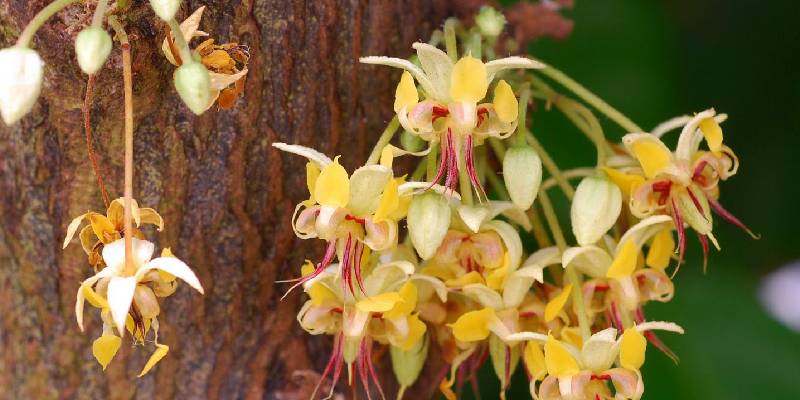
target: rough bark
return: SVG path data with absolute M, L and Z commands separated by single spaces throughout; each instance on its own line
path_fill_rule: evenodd
M 19 399 L 83 398 L 142 399 L 199 398 L 307 398 L 307 382 L 317 383 L 315 374 L 301 371 L 321 370 L 330 347 L 329 337 L 312 337 L 300 331 L 294 316 L 302 300 L 299 291 L 279 302 L 286 287 L 273 282 L 295 276 L 304 257 L 319 255 L 320 243 L 297 241 L 289 227 L 292 206 L 305 197 L 304 160 L 275 151 L 269 144 L 278 140 L 312 146 L 328 154 L 345 154 L 348 168 L 364 160 L 374 139 L 392 115 L 391 104 L 397 71 L 357 64 L 358 55 L 409 55 L 411 42 L 425 38 L 454 8 L 448 1 L 396 0 L 226 0 L 184 1 L 181 16 L 202 5 L 208 6 L 201 28 L 217 38 L 249 44 L 252 54 L 245 95 L 231 112 L 211 110 L 201 117 L 194 117 L 177 97 L 171 82 L 173 68 L 159 53 L 166 26 L 156 20 L 144 1 L 133 1 L 124 21 L 134 41 L 135 167 L 134 196 L 142 205 L 158 209 L 167 220 L 164 233 L 148 232 L 159 248 L 168 246 L 196 270 L 207 292 L 202 297 L 184 285 L 163 304 L 160 337 L 172 350 L 156 369 L 142 379 L 134 378 L 152 350 L 125 345 L 104 374 L 91 355 L 91 341 L 101 333 L 98 315 L 87 312 L 87 331 L 79 332 L 73 312 L 77 284 L 92 273 L 78 244 L 62 250 L 60 245 L 70 219 L 89 210 L 104 210 L 85 149 L 81 110 L 86 80 L 74 61 L 73 37 L 87 22 L 91 8 L 78 3 L 55 16 L 37 35 L 34 46 L 47 63 L 43 93 L 32 114 L 13 127 L 0 128 L 0 398 Z M 94 145 L 112 198 L 122 194 L 122 66 L 118 47 L 97 78 L 93 111 Z M 11 45 L 27 22 L 47 1 L 11 0 L 0 3 L 0 43 Z

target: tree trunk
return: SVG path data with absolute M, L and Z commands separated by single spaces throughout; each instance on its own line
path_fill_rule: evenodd
M 32 114 L 15 126 L 0 128 L 0 399 L 94 398 L 193 399 L 208 398 L 287 399 L 308 398 L 308 384 L 315 384 L 329 352 L 332 338 L 305 335 L 294 318 L 303 300 L 299 291 L 279 302 L 286 286 L 274 281 L 298 276 L 302 259 L 319 257 L 322 243 L 296 240 L 289 223 L 294 205 L 306 197 L 304 159 L 279 153 L 269 145 L 277 141 L 307 145 L 331 155 L 344 154 L 348 169 L 365 159 L 375 138 L 392 115 L 391 104 L 398 73 L 392 69 L 357 65 L 360 55 L 409 55 L 412 42 L 425 39 L 454 10 L 449 1 L 396 0 L 299 0 L 183 1 L 182 18 L 202 4 L 208 7 L 200 28 L 221 42 L 234 41 L 249 45 L 251 52 L 245 95 L 230 112 L 212 110 L 197 118 L 181 103 L 171 82 L 173 68 L 160 53 L 165 27 L 142 0 L 134 1 L 122 20 L 132 38 L 135 118 L 135 159 L 134 196 L 141 205 L 158 209 L 167 221 L 164 232 L 146 232 L 159 248 L 169 247 L 195 270 L 207 292 L 203 297 L 184 285 L 162 304 L 160 340 L 171 347 L 168 356 L 146 377 L 135 379 L 153 347 L 132 348 L 128 338 L 105 373 L 92 357 L 91 343 L 102 331 L 97 312 L 86 312 L 87 330 L 81 334 L 74 319 L 74 302 L 79 283 L 93 273 L 79 244 L 60 249 L 69 220 L 89 210 L 105 210 L 87 155 L 81 113 L 87 77 L 79 71 L 72 48 L 75 35 L 87 24 L 93 7 L 77 4 L 61 12 L 40 30 L 33 45 L 47 63 L 43 93 Z M 112 199 L 123 194 L 123 99 L 121 53 L 116 46 L 107 64 L 97 76 L 92 117 L 95 150 Z M 22 28 L 48 1 L 8 0 L 0 4 L 0 40 L 4 47 L 13 44 Z

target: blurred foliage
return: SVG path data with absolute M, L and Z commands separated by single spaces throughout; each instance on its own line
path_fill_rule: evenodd
M 800 220 L 798 178 L 800 82 L 795 76 L 800 68 L 800 31 L 795 20 L 800 13 L 800 1 L 716 0 L 609 0 L 603 1 L 577 0 L 574 8 L 563 13 L 576 22 L 572 37 L 560 42 L 545 39 L 531 46 L 531 53 L 567 73 L 634 120 L 646 130 L 671 117 L 713 107 L 730 115 L 724 126 L 726 143 L 739 155 L 742 165 L 737 176 L 722 184 L 722 204 L 763 236 L 756 242 L 731 225 L 717 220 L 715 231 L 724 250 L 720 254 L 712 250 L 707 273 L 703 274 L 699 244 L 690 239 L 689 261 L 676 277 L 676 298 L 669 304 L 650 304 L 647 310 L 649 319 L 674 321 L 686 328 L 686 335 L 660 335 L 682 358 L 677 366 L 650 345 L 645 369 L 645 399 L 800 399 L 800 336 L 769 317 L 757 298 L 757 287 L 763 275 L 789 261 L 800 258 Z M 536 113 L 533 129 L 564 168 L 594 164 L 591 144 L 556 111 Z M 482 399 L 496 399 L 499 387 L 488 364 L 481 375 Z M 508 398 L 528 398 L 527 383 L 519 370 Z M 600 114 L 608 137 L 618 140 L 624 132 Z

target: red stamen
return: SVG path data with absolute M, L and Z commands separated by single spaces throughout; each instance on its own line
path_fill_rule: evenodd
M 692 180 L 697 182 L 702 185 L 706 184 L 705 183 L 705 177 L 701 174 L 703 174 L 704 170 L 708 163 L 707 160 L 702 160 L 695 168 L 693 172 L 692 179 Z
M 458 164 L 457 155 L 453 141 L 452 131 L 448 128 L 447 141 L 448 162 L 447 171 L 447 175 L 445 183 L 445 186 L 453 192 L 456 190 L 455 188 L 457 181 L 457 176 Z
M 285 297 L 292 291 L 299 286 L 321 274 L 331 263 L 335 255 L 336 249 L 336 240 L 331 240 L 328 244 L 325 255 L 323 256 L 323 260 L 317 265 L 315 270 L 310 274 L 302 277 L 289 280 L 282 282 L 297 282 L 285 293 L 283 297 Z
M 504 346 L 505 350 L 504 367 L 505 367 L 504 376 L 504 380 L 502 390 L 504 390 L 508 386 L 510 382 L 511 366 L 511 350 L 509 346 Z
M 711 207 L 715 212 L 717 214 L 730 223 L 738 227 L 743 230 L 747 233 L 752 237 L 756 239 L 760 238 L 760 236 L 755 234 L 744 224 L 736 217 L 724 208 L 723 208 L 719 202 L 714 199 L 709 197 L 708 201 Z
M 677 272 L 681 264 L 683 263 L 686 245 L 686 235 L 684 226 L 683 219 L 679 210 L 675 203 L 674 198 L 671 202 L 672 214 L 674 224 L 678 233 L 679 241 L 679 258 L 677 266 L 675 272 L 673 273 L 673 277 Z
M 465 162 L 469 178 L 478 195 L 479 201 L 483 198 L 489 199 L 488 198 L 477 175 L 474 164 L 474 152 L 472 135 L 467 135 L 464 148 L 465 152 Z
M 703 266 L 703 270 L 705 274 L 707 271 L 707 263 L 708 259 L 709 249 L 708 239 L 706 235 L 703 235 L 698 233 L 697 235 L 703 251 L 704 261 Z
M 671 359 L 676 363 L 678 363 L 679 359 L 677 355 L 662 341 L 660 339 L 653 331 L 648 330 L 642 333 L 647 340 Z M 634 314 L 634 318 L 637 324 L 640 324 L 646 321 L 646 319 L 642 307 L 639 307 Z
M 446 170 L 449 165 L 448 154 L 446 140 L 441 140 L 441 160 L 435 178 L 430 182 L 430 186 L 426 189 L 430 189 L 441 180 Z
M 619 330 L 625 329 L 624 328 L 624 326 L 621 320 L 621 316 L 619 315 L 619 311 L 617 307 L 615 302 L 611 301 L 611 310 L 612 324 Z
M 706 214 L 694 192 L 691 188 L 687 188 L 687 192 L 689 195 L 697 211 L 703 216 L 706 221 L 709 221 L 709 217 Z
M 479 127 L 482 123 L 489 113 L 488 109 L 482 107 L 477 109 L 477 122 L 476 127 Z
M 331 355 L 325 367 L 322 375 L 310 397 L 312 400 L 323 383 L 333 367 L 336 366 L 336 371 L 334 374 L 334 378 L 331 387 L 331 395 L 339 378 L 340 366 L 337 362 L 342 351 L 341 346 L 343 340 L 341 335 L 336 335 Z
M 361 291 L 365 296 L 367 295 L 365 291 L 361 271 L 361 263 L 363 255 L 363 251 L 364 247 L 363 243 L 357 241 L 355 246 L 354 253 L 355 260 L 354 261 L 354 268 L 356 280 Z
M 362 225 L 366 224 L 365 223 L 365 219 L 361 218 L 359 218 L 349 214 L 345 216 L 345 220 L 354 221 L 359 224 Z
M 665 204 L 669 197 L 670 189 L 671 191 L 672 182 L 668 180 L 664 181 L 659 181 L 655 182 L 651 185 L 653 192 L 659 193 L 658 204 L 661 205 Z
M 433 116 L 432 120 L 434 121 L 437 119 L 441 117 L 446 117 L 449 115 L 449 111 L 446 107 L 438 106 L 438 105 L 432 107 L 432 111 L 431 111 Z
M 366 343 L 366 338 L 361 341 L 366 344 L 364 344 L 364 348 L 366 352 L 365 360 L 366 360 L 369 373 L 373 382 L 377 388 L 380 395 L 383 400 L 387 399 L 386 398 L 381 386 L 376 372 L 372 360 L 372 346 L 370 342 L 368 346 Z
M 349 288 L 351 294 L 355 295 L 354 288 L 352 279 L 351 262 L 351 252 L 352 237 L 349 233 L 343 252 L 342 263 L 341 267 L 343 282 L 342 280 L 343 290 Z

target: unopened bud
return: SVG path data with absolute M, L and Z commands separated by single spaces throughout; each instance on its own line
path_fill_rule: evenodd
M 683 220 L 696 231 L 699 235 L 708 235 L 712 230 L 713 220 L 708 201 L 704 194 L 690 186 L 678 193 L 677 198 L 677 206 Z
M 542 168 L 541 159 L 534 149 L 528 146 L 511 147 L 506 153 L 503 160 L 503 178 L 513 204 L 519 209 L 526 210 L 530 208 L 537 196 L 540 187 L 542 176 Z
M 103 66 L 111 51 L 112 47 L 112 40 L 110 35 L 102 29 L 97 27 L 89 27 L 80 32 L 76 38 L 75 47 L 78 63 L 83 72 L 90 75 L 95 73 Z
M 5 123 L 10 125 L 18 121 L 30 111 L 35 103 L 40 93 L 44 63 L 36 52 L 28 48 L 13 47 L 0 50 L 0 112 Z
M 413 385 L 419 376 L 425 363 L 428 353 L 429 341 L 427 335 L 420 340 L 408 351 L 404 351 L 398 347 L 394 346 L 390 346 L 390 352 L 393 370 L 398 382 L 401 386 L 402 390 Z
M 189 107 L 191 111 L 198 115 L 202 114 L 208 108 L 210 101 L 210 77 L 206 68 L 201 63 L 194 61 L 185 63 L 177 69 L 174 75 L 174 81 L 176 89 L 184 103 Z
M 475 22 L 482 35 L 492 38 L 498 37 L 502 32 L 507 21 L 503 14 L 490 6 L 482 6 L 475 18 Z
M 573 199 L 571 209 L 571 218 L 573 232 L 579 245 L 584 246 L 595 243 L 614 225 L 621 211 L 622 203 L 622 197 L 620 189 L 607 178 L 597 176 L 584 178 L 578 186 Z
M 422 150 L 425 144 L 425 142 L 417 135 L 408 131 L 404 130 L 400 136 L 400 141 L 401 145 L 406 151 L 413 152 L 418 152 Z
M 152 8 L 159 18 L 163 20 L 168 22 L 172 20 L 177 12 L 180 6 L 181 0 L 150 0 L 150 4 Z
M 426 260 L 430 258 L 435 254 L 442 242 L 449 228 L 451 216 L 451 211 L 446 199 L 436 192 L 430 191 L 413 198 L 409 207 L 407 219 L 409 235 L 414 246 L 421 258 Z

